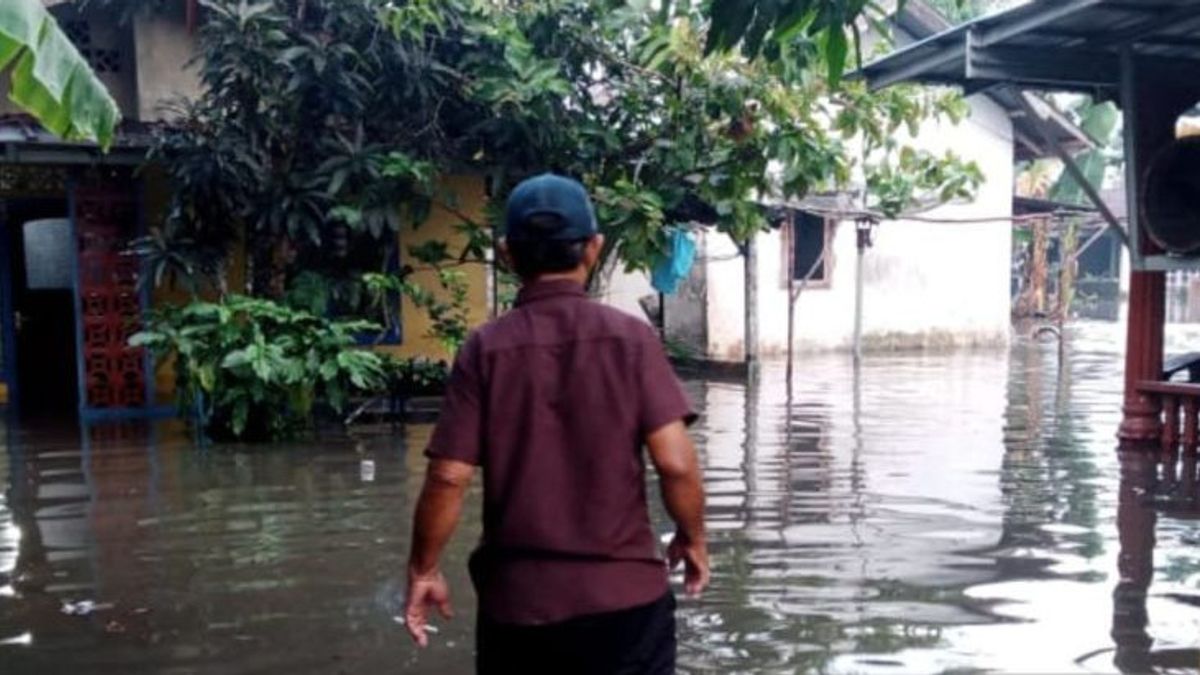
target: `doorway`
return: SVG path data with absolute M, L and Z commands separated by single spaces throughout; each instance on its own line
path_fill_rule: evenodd
M 64 199 L 17 199 L 8 201 L 0 228 L 8 253 L 7 278 L 1 281 L 9 285 L 9 306 L 2 317 L 10 343 L 5 346 L 10 402 L 23 418 L 69 417 L 73 419 L 78 409 L 78 378 L 74 290 L 72 276 L 75 263 L 73 242 L 67 225 L 68 205 Z

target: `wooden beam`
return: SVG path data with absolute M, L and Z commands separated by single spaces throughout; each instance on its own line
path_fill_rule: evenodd
M 1028 94 L 1024 92 L 1017 92 L 1017 103 L 1034 123 L 1035 128 L 1044 141 L 1063 163 L 1066 170 L 1089 198 L 1108 224 L 1121 238 L 1127 247 L 1131 244 L 1129 235 L 1098 192 L 1075 162 L 1053 135 L 1045 118 L 1040 115 Z

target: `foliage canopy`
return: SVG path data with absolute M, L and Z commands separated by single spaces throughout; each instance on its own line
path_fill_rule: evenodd
M 967 195 L 980 179 L 977 169 L 951 155 L 933 156 L 907 145 L 904 136 L 932 117 L 962 118 L 966 105 L 955 95 L 903 87 L 875 93 L 830 77 L 820 31 L 777 32 L 764 58 L 712 47 L 712 27 L 721 25 L 691 3 L 593 0 L 499 3 L 482 0 L 266 0 L 257 3 L 209 0 L 200 61 L 207 94 L 186 111 L 186 125 L 163 138 L 156 153 L 176 184 L 176 198 L 162 248 L 191 247 L 193 269 L 213 270 L 227 243 L 242 235 L 251 245 L 255 294 L 282 296 L 299 268 L 315 269 L 338 281 L 355 284 L 369 268 L 337 242 L 366 240 L 385 250 L 402 222 L 420 224 L 434 204 L 455 211 L 455 198 L 438 190 L 436 177 L 451 172 L 485 175 L 496 203 L 525 175 L 550 169 L 580 178 L 592 189 L 610 248 L 630 268 L 648 268 L 665 250 L 666 226 L 687 221 L 711 225 L 741 242 L 768 224 L 765 198 L 792 199 L 859 180 L 877 191 L 870 206 L 894 214 L 923 195 L 947 199 Z M 464 250 L 423 249 L 419 259 L 437 266 L 484 258 L 496 213 L 488 223 L 463 217 Z M 903 185 L 879 178 L 895 174 L 902 164 L 930 168 Z

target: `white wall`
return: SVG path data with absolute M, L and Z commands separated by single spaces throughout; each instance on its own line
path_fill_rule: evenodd
M 625 273 L 622 267 L 614 270 L 598 296 L 599 300 L 649 323 L 649 318 L 640 306 L 640 299 L 646 296 L 657 296 L 657 291 L 651 286 L 648 275 L 644 273 Z
M 708 274 L 706 315 L 709 347 L 707 357 L 720 360 L 737 361 L 744 359 L 744 338 L 745 316 L 744 310 L 745 276 L 744 258 L 738 256 L 738 249 L 728 236 L 712 231 L 704 235 L 704 263 Z M 760 301 L 760 315 L 778 311 L 773 292 L 779 281 L 766 280 L 760 273 L 759 283 Z M 758 241 L 760 264 L 780 253 L 778 237 L 761 236 Z M 760 342 L 765 336 L 761 332 L 768 322 L 760 320 Z M 769 240 L 773 238 L 775 242 L 773 248 Z
M 881 223 L 865 259 L 864 312 L 864 343 L 868 349 L 944 348 L 1006 344 L 1009 335 L 1010 305 L 1011 226 L 1007 220 L 978 224 L 933 224 L 905 221 Z M 973 203 L 944 206 L 922 215 L 937 218 L 1011 217 L 1014 172 L 1011 122 L 1004 111 L 986 98 L 973 97 L 971 118 L 959 125 L 930 122 L 917 139 L 922 147 L 939 153 L 948 148 L 978 163 L 987 178 Z M 853 223 L 839 223 L 832 244 L 831 280 L 828 286 L 804 289 L 796 306 L 796 347 L 801 351 L 848 349 L 853 341 L 856 236 Z M 709 235 L 707 245 L 709 357 L 723 359 L 742 359 L 743 271 L 741 259 L 719 259 L 735 250 L 723 237 Z M 759 236 L 760 351 L 765 355 L 782 354 L 786 351 L 787 315 L 786 255 L 779 232 Z

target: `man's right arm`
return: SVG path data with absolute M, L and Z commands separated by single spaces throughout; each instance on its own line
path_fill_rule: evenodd
M 685 565 L 685 590 L 690 595 L 698 595 L 708 584 L 710 576 L 704 521 L 704 495 L 699 464 L 695 448 L 682 420 L 677 420 L 650 433 L 646 440 L 651 459 L 659 476 L 662 496 L 666 509 L 678 528 L 676 534 L 668 549 L 669 563 L 673 569 L 682 561 Z

